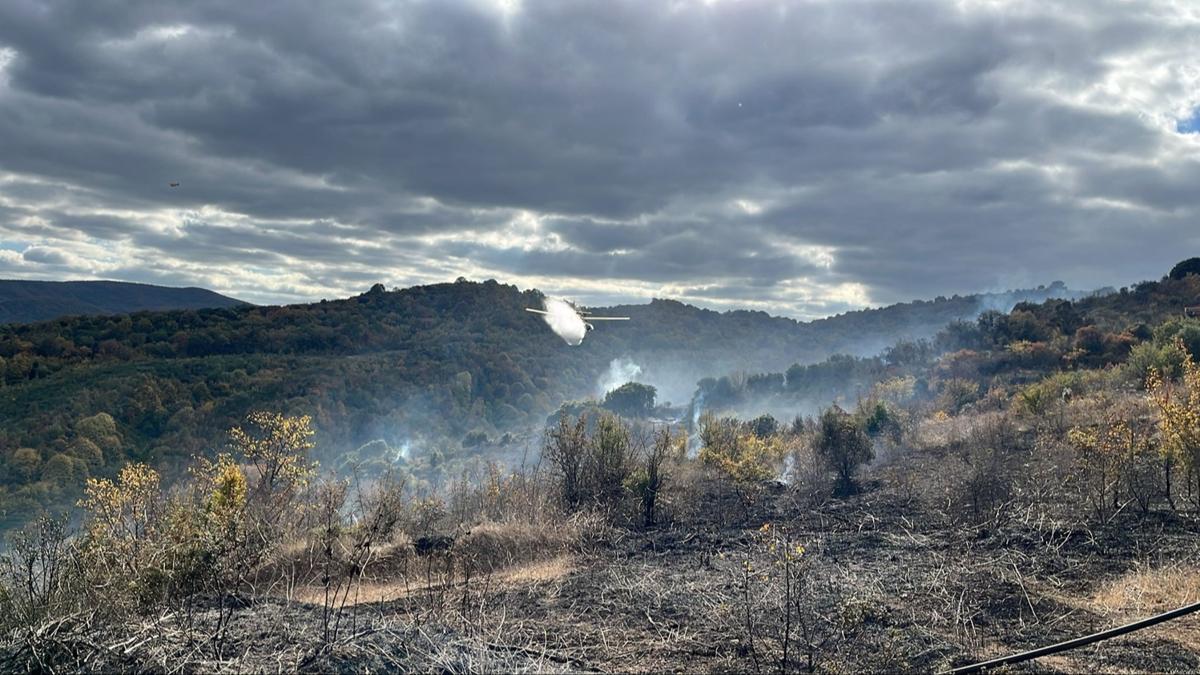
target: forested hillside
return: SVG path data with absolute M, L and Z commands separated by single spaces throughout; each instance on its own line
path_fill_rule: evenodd
M 736 413 L 744 417 L 760 414 L 812 414 L 834 403 L 851 406 L 880 382 L 907 377 L 906 387 L 921 398 L 936 398 L 938 407 L 952 414 L 987 397 L 992 388 L 1019 386 L 1056 374 L 1067 386 L 1084 371 L 1121 367 L 1114 377 L 1126 387 L 1140 387 L 1150 366 L 1178 375 L 1179 363 L 1171 361 L 1171 344 L 1178 336 L 1192 354 L 1200 355 L 1200 320 L 1184 317 L 1184 309 L 1200 304 L 1200 276 L 1192 275 L 1141 283 L 1115 292 L 1068 300 L 1055 298 L 1041 303 L 1021 302 L 1008 313 L 989 309 L 972 321 L 952 321 L 929 339 L 900 339 L 878 354 L 862 357 L 840 354 L 818 363 L 795 363 L 785 370 L 751 373 L 737 373 L 701 379 L 691 403 L 693 417 L 701 410 Z M 1060 391 L 1033 392 L 1045 396 L 1062 395 Z
M 931 335 L 949 320 L 970 319 L 989 306 L 1068 293 L 1060 284 L 1006 296 L 967 296 L 857 312 L 809 324 L 747 311 L 718 313 L 667 300 L 602 310 L 632 316 L 632 321 L 603 325 L 578 348 L 570 348 L 523 308 L 540 306 L 541 294 L 497 283 L 458 282 L 387 292 L 381 285 L 350 299 L 281 307 L 238 307 L 66 318 L 43 323 L 0 327 L 0 450 L 5 468 L 4 512 L 17 521 L 37 505 L 68 503 L 87 475 L 108 475 L 128 459 L 147 461 L 170 472 L 179 469 L 191 455 L 211 453 L 224 442 L 224 431 L 251 410 L 266 408 L 313 415 L 326 465 L 334 469 L 349 458 L 370 463 L 414 462 L 433 480 L 455 473 L 462 458 L 514 445 L 511 434 L 536 429 L 564 400 L 600 394 L 598 381 L 617 358 L 638 365 L 640 380 L 658 386 L 661 399 L 687 402 L 701 377 L 737 371 L 782 370 L 790 364 L 816 362 L 838 352 L 869 353 L 882 342 Z
M 126 314 L 130 312 L 233 307 L 246 303 L 202 288 L 176 288 L 134 283 L 110 281 L 70 281 L 64 282 L 9 280 L 0 280 L 0 323 L 25 323 L 50 320 L 65 316 Z

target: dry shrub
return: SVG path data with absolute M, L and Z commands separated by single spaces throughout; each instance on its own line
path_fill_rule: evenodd
M 1028 460 L 1027 452 L 1033 445 L 1033 436 L 1020 429 L 1009 412 L 993 411 L 976 414 L 966 414 L 953 418 L 938 416 L 922 421 L 914 435 L 914 444 L 936 458 L 930 470 L 915 476 L 903 476 L 903 469 L 892 473 L 894 482 L 901 484 L 903 495 L 914 496 L 952 523 L 998 526 L 1007 521 L 1016 505 L 1016 464 Z
M 728 584 L 736 594 L 733 619 L 756 672 L 764 670 L 784 672 L 814 671 L 818 664 L 822 650 L 831 637 L 831 623 L 827 608 L 816 605 L 815 553 L 809 551 L 802 540 L 793 536 L 787 528 L 765 523 L 751 535 L 750 542 L 738 565 L 727 568 Z M 848 609 L 844 603 L 838 610 Z
M 412 562 L 417 556 L 413 541 L 404 533 L 397 533 L 391 542 L 385 543 L 378 547 L 365 571 L 364 577 L 372 581 L 389 580 L 403 577 L 411 568 Z
M 809 506 L 817 506 L 828 500 L 832 493 L 833 484 L 825 463 L 816 451 L 810 439 L 797 439 L 789 445 L 791 449 L 786 457 L 784 470 L 782 478 L 792 486 L 797 497 Z
M 752 506 L 756 503 L 766 484 L 762 483 L 740 484 L 698 462 L 694 461 L 679 465 L 672 474 L 672 479 L 660 496 L 659 523 L 688 527 L 727 526 L 741 522 L 753 512 Z
M 1103 400 L 1103 411 L 1088 424 L 1071 427 L 1067 434 L 1067 442 L 1075 451 L 1075 461 L 1080 485 L 1096 517 L 1103 522 L 1133 503 L 1144 516 L 1161 496 L 1168 496 L 1169 484 L 1159 478 L 1163 461 L 1167 462 L 1164 478 L 1169 476 L 1171 456 L 1160 452 L 1154 441 L 1153 416 L 1147 400 L 1139 396 Z
M 561 497 L 566 508 L 572 511 L 580 509 L 601 509 L 615 516 L 620 513 L 623 500 L 627 493 L 626 483 L 635 469 L 639 452 L 638 439 L 634 437 L 630 428 L 615 415 L 601 414 L 591 421 L 587 415 L 582 415 L 572 423 L 566 416 L 560 417 L 558 426 L 547 430 L 543 441 L 543 455 L 553 468 L 559 483 Z
M 957 520 L 975 524 L 1002 525 L 1008 518 L 1014 506 L 1014 481 L 1016 472 L 1012 466 L 1019 458 L 1016 454 L 1033 446 L 1033 436 L 1019 430 L 1010 412 L 996 411 L 966 417 L 960 453 L 962 468 L 959 479 L 952 492 L 951 501 L 952 514 Z
M 670 470 L 670 479 L 657 496 L 657 521 L 661 524 L 687 523 L 696 521 L 704 510 L 713 508 L 712 504 L 705 499 L 710 492 L 712 480 L 707 471 L 698 462 L 684 461 L 673 464 Z
M 1013 505 L 1012 500 L 1013 487 L 1012 480 L 1001 452 L 990 448 L 972 448 L 962 460 L 963 464 L 957 483 L 953 486 L 951 494 L 951 514 L 956 520 L 976 525 L 985 524 L 998 527 L 1006 521 Z
M 592 554 L 600 550 L 609 548 L 615 544 L 621 536 L 621 531 L 612 525 L 606 514 L 593 511 L 586 511 L 572 514 L 566 518 L 563 526 L 571 535 L 571 540 L 576 551 L 586 554 Z
M 1026 449 L 1031 445 L 1032 437 L 1029 433 L 1020 431 L 1011 414 L 1001 411 L 997 411 L 972 416 L 965 421 L 968 423 L 965 441 L 968 449 L 986 448 L 1002 453 L 1007 453 L 1017 450 Z
M 938 453 L 951 452 L 960 452 L 964 447 L 965 441 L 970 425 L 970 418 L 966 416 L 960 417 L 953 417 L 942 414 L 935 414 L 921 420 L 917 423 L 915 431 L 910 438 L 914 447 L 921 450 Z
M 1066 406 L 1064 417 L 1064 424 L 1060 435 L 1065 438 L 1066 432 L 1070 427 L 1085 426 L 1098 423 L 1108 418 L 1110 410 L 1117 409 L 1141 416 L 1149 412 L 1143 395 L 1130 391 L 1105 390 L 1081 396 L 1075 395 Z M 1134 408 L 1142 408 L 1142 411 L 1134 413 Z
M 475 474 L 465 473 L 451 486 L 445 509 L 448 522 L 441 525 L 466 525 L 477 522 L 502 522 L 519 520 L 532 523 L 553 521 L 561 517 L 561 509 L 547 476 L 537 470 L 507 470 L 494 461 L 488 461 Z
M 8 536 L 8 547 L 0 557 L 0 628 L 12 625 L 34 625 L 49 617 L 59 616 L 72 610 L 77 604 L 78 559 L 65 524 L 65 520 L 44 515 Z
M 1046 522 L 1050 520 L 1071 520 L 1078 512 L 1079 494 L 1073 465 L 1074 459 L 1072 450 L 1057 438 L 1057 432 L 1044 430 L 1035 436 L 1032 449 L 1020 456 L 1021 468 L 1015 473 L 1013 489 L 1018 502 L 1017 506 L 1023 509 L 1022 518 L 1027 522 Z

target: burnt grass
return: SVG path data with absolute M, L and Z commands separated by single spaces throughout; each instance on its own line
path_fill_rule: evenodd
M 391 601 L 351 603 L 337 612 L 263 592 L 253 598 L 207 598 L 138 622 L 113 627 L 76 615 L 6 638 L 0 654 L 0 670 L 187 672 L 237 671 L 368 672 L 391 671 L 776 672 L 782 665 L 782 614 L 772 600 L 781 590 L 757 535 L 765 522 L 803 545 L 805 637 L 794 624 L 786 670 L 830 672 L 932 672 L 1073 638 L 1138 618 L 1105 616 L 1088 601 L 1097 591 L 1139 565 L 1196 564 L 1200 541 L 1197 519 L 1189 514 L 1122 515 L 1102 528 L 1030 513 L 980 524 L 959 521 L 908 497 L 885 481 L 875 481 L 856 496 L 815 502 L 778 483 L 763 485 L 753 495 L 713 494 L 698 514 L 650 529 L 613 529 L 546 575 L 478 575 L 438 587 L 414 589 Z M 1056 656 L 1009 667 L 1008 672 L 1194 672 L 1200 669 L 1200 655 L 1185 633 L 1200 630 L 1200 616 L 1194 616 Z M 770 578 L 743 574 L 747 562 Z

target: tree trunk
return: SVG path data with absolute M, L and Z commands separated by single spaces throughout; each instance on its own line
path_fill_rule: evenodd
M 1165 492 L 1169 506 L 1172 511 L 1176 510 L 1175 504 L 1173 498 L 1171 488 L 1171 478 L 1172 458 L 1169 457 L 1164 460 L 1165 482 Z

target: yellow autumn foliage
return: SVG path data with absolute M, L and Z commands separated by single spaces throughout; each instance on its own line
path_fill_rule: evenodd
M 1191 494 L 1200 502 L 1200 366 L 1194 360 L 1181 339 L 1176 338 L 1172 348 L 1180 354 L 1183 362 L 1182 375 L 1179 382 L 1173 382 L 1156 369 L 1151 369 L 1145 385 L 1158 412 L 1157 424 L 1161 437 L 1161 451 L 1166 459 L 1179 461 L 1187 471 L 1190 480 L 1196 481 L 1192 486 Z
M 707 443 L 699 451 L 699 458 L 702 463 L 713 468 L 738 483 L 753 483 L 770 479 L 778 475 L 780 465 L 787 451 L 780 436 L 772 436 L 764 439 L 749 433 L 716 434 L 720 441 Z
M 308 460 L 308 451 L 315 446 L 311 439 L 314 434 L 310 416 L 288 416 L 273 412 L 253 412 L 247 418 L 247 428 L 239 426 L 230 430 L 231 446 L 252 469 L 252 486 L 248 487 L 247 501 L 262 509 L 268 518 L 275 518 L 297 494 L 307 485 L 316 472 L 316 463 Z

